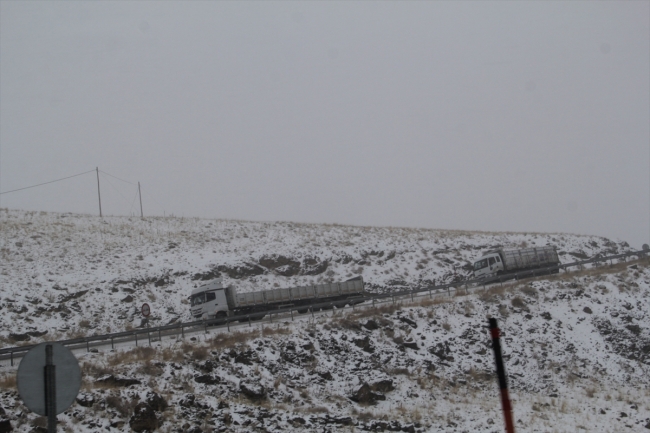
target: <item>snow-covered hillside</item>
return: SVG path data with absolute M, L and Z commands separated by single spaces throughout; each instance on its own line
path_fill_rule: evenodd
M 404 288 L 437 284 L 466 276 L 471 262 L 488 248 L 555 245 L 566 263 L 601 253 L 625 252 L 629 245 L 599 237 L 564 234 L 540 234 L 467 232 L 421 229 L 302 224 L 285 222 L 253 222 L 170 217 L 162 218 L 103 217 L 0 209 L 0 345 L 7 346 L 18 343 L 121 331 L 140 325 L 135 315 L 143 301 L 151 304 L 153 325 L 189 319 L 187 296 L 198 281 L 220 276 L 243 291 L 344 280 L 362 274 L 369 291 L 381 292 Z
M 531 432 L 642 432 L 650 428 L 650 261 L 645 260 L 498 286 L 468 294 L 421 299 L 396 305 L 389 303 L 373 308 L 339 311 L 304 322 L 263 323 L 241 332 L 214 332 L 191 338 L 154 342 L 153 346 L 113 352 L 108 349 L 79 355 L 85 382 L 76 404 L 59 417 L 65 432 L 118 431 L 204 432 L 365 431 L 444 432 L 503 432 L 500 402 L 486 318 L 491 316 L 499 319 L 517 430 Z M 0 394 L 0 424 L 10 425 L 18 432 L 28 432 L 45 422 L 22 407 L 10 373 L 0 373 L 0 383 L 7 391 Z
M 625 263 L 470 292 L 401 304 L 339 311 L 304 322 L 263 323 L 241 332 L 222 332 L 155 343 L 152 347 L 79 354 L 85 381 L 77 404 L 59 417 L 66 432 L 158 430 L 163 432 L 260 431 L 503 431 L 489 338 L 485 328 L 487 316 L 499 318 L 514 403 L 516 423 L 520 431 L 645 431 L 650 428 L 650 316 L 650 269 L 646 258 L 633 264 Z M 488 248 L 555 245 L 565 263 L 596 254 L 626 252 L 628 244 L 597 237 L 562 234 L 493 233 L 175 218 L 127 218 L 27 212 L 2 209 L 0 213 L 0 340 L 4 346 L 128 329 L 140 324 L 135 313 L 143 301 L 153 306 L 154 324 L 188 319 L 187 295 L 198 281 L 220 276 L 243 291 L 342 280 L 362 274 L 370 291 L 380 292 L 439 283 L 465 277 L 470 262 Z M 29 432 L 45 422 L 23 407 L 15 389 L 14 368 L 0 367 L 0 431 Z

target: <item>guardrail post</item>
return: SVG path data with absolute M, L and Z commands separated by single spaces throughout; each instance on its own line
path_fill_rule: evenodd
M 11 364 L 12 368 L 14 366 L 13 357 L 13 352 L 14 351 L 10 352 L 10 356 Z
M 269 313 L 270 323 L 272 323 L 272 313 Z
M 248 317 L 249 328 L 250 327 L 252 327 L 251 323 L 251 319 L 249 314 Z
M 114 340 L 112 336 L 111 338 L 111 347 L 113 351 L 114 349 Z
M 181 331 L 182 339 L 184 339 L 184 327 L 182 323 L 181 324 Z
M 162 342 L 161 333 L 160 327 L 159 329 L 158 327 L 158 332 L 159 342 Z
M 151 340 L 150 333 L 148 328 L 147 326 L 147 330 L 149 346 L 151 346 Z
M 432 292 L 430 288 L 429 290 L 430 298 L 432 298 Z
M 206 334 L 208 333 L 207 326 L 207 321 L 204 321 L 204 330 Z
M 137 332 L 134 332 L 135 338 L 136 348 L 138 345 Z
M 87 352 L 89 352 L 89 341 L 86 339 Z

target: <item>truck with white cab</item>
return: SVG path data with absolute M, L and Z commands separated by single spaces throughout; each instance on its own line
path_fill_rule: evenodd
M 310 285 L 288 288 L 238 293 L 234 286 L 223 286 L 223 280 L 218 278 L 202 284 L 193 290 L 189 298 L 191 306 L 191 315 L 196 319 L 215 319 L 233 316 L 255 314 L 257 319 L 263 318 L 258 313 L 296 306 L 302 306 L 329 302 L 334 306 L 341 307 L 347 304 L 351 305 L 363 302 L 362 298 L 367 294 L 364 289 L 364 282 L 360 276 L 344 282 Z M 307 312 L 306 307 L 297 312 Z
M 499 277 L 505 275 L 531 270 L 547 268 L 556 266 L 560 264 L 558 253 L 554 246 L 539 247 L 507 250 L 503 249 L 496 249 L 488 251 L 474 263 L 473 272 L 475 278 L 481 278 L 490 279 Z M 556 268 L 549 271 L 548 273 L 558 273 L 560 268 Z

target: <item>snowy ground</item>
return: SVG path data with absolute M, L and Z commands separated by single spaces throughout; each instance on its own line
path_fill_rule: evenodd
M 341 281 L 359 275 L 363 276 L 368 290 L 378 292 L 437 284 L 466 276 L 473 260 L 490 247 L 557 246 L 564 263 L 599 254 L 628 251 L 628 244 L 599 237 L 556 234 L 494 233 L 287 223 L 267 223 L 189 218 L 161 218 L 97 217 L 85 215 L 30 212 L 0 209 L 0 341 L 0 345 L 8 346 L 25 341 L 31 343 L 39 341 L 38 334 L 48 331 L 42 338 L 59 339 L 95 333 L 100 334 L 125 330 L 139 325 L 136 315 L 144 301 L 152 306 L 151 323 L 155 325 L 189 319 L 188 296 L 199 280 L 219 276 L 242 291 Z
M 165 432 L 252 431 L 504 431 L 486 319 L 490 315 L 499 318 L 518 431 L 544 432 L 587 431 L 647 431 L 650 427 L 650 264 L 645 260 L 530 281 L 525 281 L 463 295 L 365 309 L 337 311 L 306 322 L 266 323 L 252 329 L 165 342 L 130 350 L 107 350 L 79 355 L 85 382 L 78 402 L 58 418 L 66 432 L 153 430 Z M 1 210 L 0 219 L 2 333 L 5 345 L 16 344 L 13 337 L 31 334 L 28 344 L 39 340 L 37 332 L 55 328 L 69 333 L 119 330 L 138 324 L 132 312 L 143 300 L 152 304 L 161 323 L 185 316 L 187 305 L 182 302 L 197 279 L 220 274 L 239 287 L 282 287 L 314 281 L 337 281 L 360 273 L 375 291 L 441 282 L 463 273 L 462 267 L 490 246 L 556 245 L 566 261 L 600 252 L 624 252 L 626 245 L 601 238 L 559 234 L 467 233 L 409 229 L 330 226 L 205 220 L 108 218 L 36 213 Z M 23 407 L 15 390 L 14 369 L 0 368 L 0 423 L 9 422 L 16 431 L 27 432 L 44 423 Z

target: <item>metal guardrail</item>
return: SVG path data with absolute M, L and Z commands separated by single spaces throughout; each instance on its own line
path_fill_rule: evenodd
M 447 292 L 450 296 L 452 288 L 455 292 L 464 285 L 467 292 L 469 285 L 480 286 L 507 281 L 514 279 L 521 279 L 551 274 L 562 269 L 566 272 L 568 268 L 595 263 L 599 263 L 622 259 L 626 261 L 628 257 L 633 256 L 640 258 L 647 256 L 650 251 L 642 250 L 609 256 L 596 256 L 586 260 L 506 274 L 483 278 L 456 281 L 440 285 L 380 294 L 371 294 L 347 298 L 345 300 L 311 304 L 264 311 L 242 315 L 180 323 L 161 326 L 144 328 L 108 334 L 90 336 L 58 341 L 62 345 L 74 348 L 81 348 L 86 347 L 90 352 L 90 345 L 99 343 L 106 344 L 109 340 L 113 349 L 115 342 L 135 340 L 137 347 L 138 343 L 138 336 L 145 336 L 151 344 L 151 334 L 157 335 L 160 341 L 164 331 L 168 336 L 172 330 L 174 335 L 179 334 L 184 337 L 185 329 L 202 327 L 207 331 L 207 326 L 223 325 L 230 329 L 230 325 L 234 322 L 249 322 L 260 320 L 270 314 L 270 321 L 273 322 L 273 315 L 290 314 L 292 321 L 294 313 L 302 314 L 310 312 L 313 317 L 314 311 L 322 309 L 341 308 L 347 304 L 354 305 L 372 300 L 373 305 L 378 301 L 390 299 L 395 303 L 398 298 L 410 297 L 412 301 L 415 295 L 428 292 L 431 297 L 434 293 Z M 26 345 L 0 349 L 0 359 L 10 359 L 13 367 L 15 355 L 25 353 L 37 345 Z

